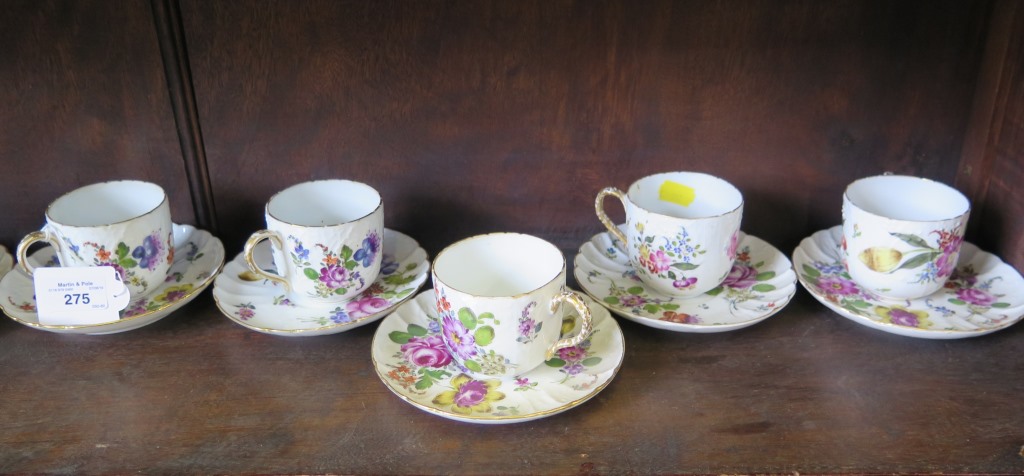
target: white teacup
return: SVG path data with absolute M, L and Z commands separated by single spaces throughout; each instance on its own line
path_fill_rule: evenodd
M 251 271 L 265 278 L 282 284 L 291 294 L 291 300 L 307 305 L 332 305 L 350 299 L 370 286 L 379 275 L 383 253 L 383 204 L 379 193 L 368 185 L 348 180 L 323 180 L 300 183 L 277 193 L 268 202 L 265 209 L 267 228 L 253 233 L 245 245 L 244 257 Z M 276 274 L 259 268 L 252 256 L 257 243 L 270 239 Z
M 911 176 L 884 175 L 860 179 L 848 185 L 843 198 L 843 240 L 844 262 L 852 279 L 863 288 L 882 297 L 897 299 L 915 299 L 929 295 L 942 288 L 956 266 L 970 210 L 969 200 L 957 190 L 942 183 Z
M 511 233 L 495 233 L 467 238 L 444 249 L 434 261 L 432 278 L 443 339 L 455 361 L 478 376 L 508 378 L 525 373 L 551 358 L 556 350 L 578 345 L 590 335 L 592 325 L 589 309 L 579 294 L 565 290 L 566 269 L 564 257 L 558 248 L 544 240 L 530 235 Z M 559 306 L 564 302 L 573 305 L 581 318 L 581 331 L 573 337 L 559 340 L 563 315 Z
M 702 294 L 720 285 L 728 275 L 732 267 L 738 245 L 743 206 L 742 194 L 732 185 L 724 180 L 707 174 L 691 172 L 672 172 L 647 176 L 633 183 L 626 194 L 614 187 L 608 187 L 598 193 L 595 202 L 596 214 L 611 234 L 621 242 L 638 277 L 648 286 L 659 293 L 672 296 L 690 297 Z M 617 197 L 625 207 L 626 223 L 623 233 L 608 217 L 604 211 L 604 198 L 609 195 Z
M 20 267 L 31 276 L 35 269 L 27 259 L 29 246 L 43 240 L 53 246 L 61 267 L 111 266 L 115 268 L 128 289 L 132 300 L 146 295 L 165 281 L 174 257 L 172 221 L 167 197 L 161 186 L 147 182 L 126 180 L 98 183 L 82 187 L 67 193 L 50 204 L 46 211 L 46 223 L 43 228 L 24 237 L 17 247 L 17 254 Z

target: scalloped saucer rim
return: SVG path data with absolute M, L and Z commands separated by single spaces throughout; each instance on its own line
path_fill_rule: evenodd
M 711 316 L 724 316 L 724 312 L 734 313 L 738 306 L 729 300 L 739 301 L 744 290 L 720 287 L 713 291 L 725 289 L 714 295 L 707 294 L 690 298 L 677 298 L 663 295 L 650 289 L 636 277 L 619 242 L 604 231 L 596 234 L 589 240 L 581 245 L 574 261 L 574 274 L 580 287 L 597 302 L 619 316 L 646 326 L 677 332 L 704 333 L 726 332 L 751 326 L 765 320 L 781 311 L 795 296 L 797 278 L 791 262 L 780 250 L 764 240 L 741 231 L 739 263 L 749 267 L 751 261 L 762 265 L 771 259 L 775 275 L 764 282 L 774 289 L 764 291 L 761 301 L 749 297 L 740 304 L 766 302 L 754 309 L 745 309 L 751 316 L 729 322 L 717 323 L 685 322 L 699 315 L 699 311 L 712 311 Z M 682 322 L 661 319 L 640 313 L 654 314 L 659 311 L 665 316 L 666 310 L 650 311 L 635 308 L 628 308 L 604 301 L 610 293 L 598 289 L 588 276 L 596 270 L 618 272 L 618 276 L 603 276 L 604 280 L 609 282 L 630 280 L 630 285 L 643 290 L 641 296 L 666 305 L 675 306 L 680 311 L 688 310 L 692 312 L 673 312 L 672 318 L 681 315 L 686 316 Z M 755 261 L 751 255 L 743 260 L 743 250 L 755 246 L 760 259 Z M 609 246 L 604 250 L 597 250 L 598 243 Z
M 443 408 L 446 404 L 435 403 L 440 394 L 426 403 L 418 401 L 410 388 L 416 388 L 406 379 L 406 386 L 389 381 L 402 382 L 400 378 L 411 372 L 409 365 L 416 366 L 398 358 L 402 351 L 399 345 L 391 340 L 389 330 L 400 324 L 423 324 L 421 328 L 429 328 L 427 309 L 434 310 L 434 289 L 427 289 L 405 303 L 381 323 L 374 335 L 371 354 L 375 371 L 386 387 L 403 401 L 422 411 L 451 420 L 479 424 L 505 424 L 526 422 L 555 415 L 578 407 L 598 394 L 612 382 L 621 368 L 625 354 L 624 338 L 620 327 L 606 309 L 587 296 L 583 296 L 594 317 L 594 334 L 581 347 L 587 346 L 581 357 L 590 355 L 599 356 L 610 350 L 611 354 L 595 365 L 602 369 L 594 374 L 577 373 L 570 376 L 569 363 L 562 361 L 563 368 L 544 364 L 513 379 L 494 379 L 486 392 L 501 390 L 502 397 L 494 403 L 503 402 L 495 414 L 481 415 L 466 414 Z M 436 384 L 450 383 L 462 377 L 470 381 L 487 382 L 461 374 L 447 380 L 443 377 L 434 381 L 429 388 Z M 521 415 L 513 410 L 526 403 L 541 407 Z M 452 362 L 441 369 L 448 373 L 461 372 L 456 363 Z M 588 383 L 568 385 L 578 377 L 582 378 L 593 377 Z M 540 380 L 562 375 L 560 382 Z M 427 337 L 436 336 L 439 331 L 433 330 Z M 578 329 L 578 324 L 574 323 L 570 333 Z M 424 390 L 420 400 L 430 395 Z M 392 372 L 404 372 L 393 376 Z M 504 385 L 515 386 L 512 390 Z M 579 362 L 572 365 L 582 367 Z M 567 309 L 566 313 L 575 313 Z M 613 360 L 606 362 L 609 356 Z
M 0 310 L 13 320 L 28 327 L 59 333 L 98 335 L 124 332 L 140 328 L 162 319 L 193 300 L 212 283 L 224 264 L 224 249 L 220 240 L 209 232 L 190 225 L 173 224 L 176 251 L 175 260 L 167 280 L 143 298 L 134 300 L 120 314 L 133 313 L 118 320 L 104 323 L 83 325 L 51 325 L 38 323 L 34 305 L 28 301 L 34 301 L 32 280 L 20 270 L 14 270 L 0 280 Z M 142 307 L 167 295 L 175 287 L 183 293 L 173 296 L 175 300 L 165 301 L 153 308 Z M 53 252 L 46 246 L 29 255 L 29 259 L 34 260 L 41 265 L 53 261 L 40 259 L 46 253 Z M 204 239 L 201 245 L 194 244 L 193 237 Z M 196 247 L 188 251 L 182 249 L 189 243 Z M 187 263 L 182 270 L 176 271 L 182 263 Z M 18 296 L 21 305 L 12 300 Z M 182 286 L 190 286 L 186 291 L 181 291 Z M 16 286 L 21 289 L 9 289 Z M 175 275 L 177 280 L 171 281 Z
M 277 284 L 266 280 L 243 280 L 240 273 L 248 273 L 248 268 L 241 253 L 225 266 L 224 270 L 214 283 L 213 296 L 219 311 L 233 322 L 247 329 L 267 334 L 291 337 L 300 337 L 341 333 L 380 320 L 416 295 L 416 291 L 425 283 L 429 275 L 430 261 L 426 252 L 414 238 L 395 230 L 384 228 L 383 250 L 387 256 L 391 247 L 398 245 L 407 252 L 396 261 L 396 270 L 387 274 L 381 273 L 374 283 L 382 288 L 388 285 L 385 280 L 415 272 L 412 279 L 398 285 L 403 287 L 395 292 L 401 294 L 386 306 L 355 319 L 338 322 L 322 316 L 337 311 L 358 299 L 373 297 L 365 291 L 349 299 L 326 306 L 308 306 L 291 302 L 283 291 L 278 292 L 273 290 L 280 289 Z M 265 270 L 274 266 L 270 256 L 269 243 L 259 243 L 256 250 L 257 259 Z M 273 317 L 258 316 L 259 310 L 253 303 L 257 300 L 267 301 L 269 297 L 271 305 L 278 306 Z M 303 320 L 318 325 L 306 327 L 282 325 L 284 320 Z M 225 303 L 231 297 L 248 299 L 249 307 Z M 278 320 L 271 326 L 250 322 L 253 318 Z M 250 292 L 244 295 L 227 290 L 228 285 Z M 249 316 L 244 318 L 238 312 L 244 312 Z M 228 307 L 236 308 L 232 312 Z M 330 307 L 336 308 L 333 312 Z
M 861 294 L 854 293 L 852 287 L 843 286 L 844 281 L 856 286 L 852 279 L 844 278 L 839 250 L 842 226 L 838 225 L 815 232 L 803 239 L 793 252 L 793 261 L 798 270 L 798 279 L 806 291 L 833 312 L 859 324 L 888 333 L 909 337 L 931 339 L 956 339 L 982 336 L 1007 328 L 1024 318 L 1024 295 L 1018 296 L 1016 305 L 994 301 L 1011 293 L 989 292 L 996 283 L 1008 278 L 1017 282 L 1016 286 L 1008 286 L 1009 290 L 1024 290 L 1024 277 L 999 257 L 965 241 L 962 246 L 959 261 L 946 287 L 926 297 L 909 300 L 895 300 L 882 298 L 856 287 Z M 897 313 L 896 320 L 908 323 L 931 324 L 933 318 L 950 324 L 950 316 L 976 327 L 971 329 L 913 327 L 892 322 L 894 308 Z M 834 302 L 816 285 L 808 281 L 820 278 L 824 269 L 827 277 L 834 276 L 840 289 L 848 294 L 833 296 Z M 1008 314 L 997 318 L 986 317 L 997 304 L 1006 304 L 1001 309 L 1016 310 L 1016 318 Z M 878 317 L 858 314 L 857 309 L 871 307 L 871 301 L 877 301 L 874 311 Z M 960 317 L 947 303 L 967 309 L 970 313 L 965 317 Z M 962 295 L 975 303 L 949 297 L 937 307 L 931 303 L 945 297 Z M 977 324 L 967 320 L 979 316 L 995 323 Z M 867 294 L 866 298 L 856 301 L 847 300 L 844 296 L 863 296 Z M 990 277 L 989 281 L 977 287 L 973 286 L 984 277 Z M 835 260 L 829 263 L 814 259 L 815 256 Z M 1004 275 L 994 276 L 996 268 L 1007 271 Z M 806 265 L 817 271 L 818 277 L 812 276 Z M 982 271 L 975 271 L 974 264 L 986 266 Z M 991 300 L 993 306 L 977 306 Z M 890 322 L 884 322 L 886 313 Z

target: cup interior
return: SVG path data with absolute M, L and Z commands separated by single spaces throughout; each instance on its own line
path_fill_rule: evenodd
M 970 208 L 969 200 L 959 191 L 947 185 L 923 178 L 908 176 L 887 175 L 864 178 L 854 182 L 847 187 L 846 197 L 855 206 L 872 214 L 892 219 L 914 221 L 940 221 L 956 218 L 968 212 Z
M 691 219 L 719 216 L 733 211 L 742 206 L 743 200 L 742 195 L 738 189 L 727 181 L 711 175 L 693 172 L 671 172 L 647 176 L 633 183 L 629 188 L 628 197 L 636 205 L 648 211 L 673 217 Z
M 559 249 L 547 241 L 529 235 L 510 233 L 497 233 L 468 238 L 447 247 L 435 259 L 433 267 L 435 277 L 449 288 L 475 296 L 490 297 L 500 297 L 515 296 L 536 290 L 556 279 L 564 269 L 564 259 Z
M 89 185 L 71 191 L 54 201 L 47 210 L 47 216 L 53 222 L 64 225 L 84 227 L 108 225 L 122 222 L 145 215 L 159 207 L 167 199 L 161 187 L 153 183 L 138 181 L 112 181 Z
M 347 180 L 325 180 L 300 183 L 290 187 L 274 195 L 267 204 L 267 213 L 275 219 L 285 223 L 304 226 L 328 226 L 348 223 L 370 215 L 381 205 L 381 198 L 378 192 L 367 184 Z

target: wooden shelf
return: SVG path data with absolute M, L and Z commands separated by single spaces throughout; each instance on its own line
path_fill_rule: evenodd
M 385 225 L 416 238 L 430 256 L 459 239 L 486 232 L 513 231 L 541 236 L 568 253 L 602 228 L 592 212 L 596 192 L 658 172 L 690 169 L 726 178 L 745 195 L 743 229 L 789 254 L 805 236 L 840 222 L 841 192 L 851 180 L 888 171 L 931 178 L 958 187 L 973 201 L 967 239 L 1021 270 L 1024 265 L 1024 4 L 1013 0 L 804 1 L 752 2 L 461 0 L 318 2 L 191 0 L 43 0 L 0 3 L 0 167 L 0 242 L 10 250 L 27 233 L 40 227 L 47 202 L 78 186 L 125 177 L 158 183 L 168 192 L 174 222 L 196 225 L 222 239 L 230 260 L 262 225 L 264 204 L 276 191 L 305 180 L 343 177 L 374 185 L 385 199 Z M 1018 473 L 1024 470 L 1024 326 L 962 341 L 926 341 L 877 332 L 833 314 L 800 289 L 787 309 L 754 327 L 716 335 L 676 334 L 621 321 L 627 352 L 618 377 L 595 398 L 568 412 L 532 422 L 494 427 L 453 422 L 422 412 L 391 394 L 375 375 L 369 352 L 375 324 L 331 337 L 289 339 L 253 333 L 220 316 L 209 293 L 151 327 L 106 337 L 55 335 L 0 321 L 0 473 L 791 473 Z
M 620 373 L 602 393 L 575 409 L 537 421 L 499 426 L 476 425 L 451 421 L 420 411 L 391 394 L 375 374 L 369 355 L 376 324 L 325 337 L 289 338 L 258 334 L 234 324 L 217 311 L 208 292 L 176 313 L 146 328 L 110 336 L 58 335 L 22 327 L 8 320 L 0 325 L 0 361 L 5 369 L 1 471 L 9 473 L 418 473 L 666 473 L 835 472 L 1012 473 L 1023 467 L 1024 413 L 1020 411 L 1024 327 L 1018 326 L 986 337 L 956 341 L 934 341 L 905 338 L 868 329 L 827 311 L 802 290 L 786 309 L 757 326 L 723 334 L 686 334 L 661 331 L 620 319 L 627 351 Z

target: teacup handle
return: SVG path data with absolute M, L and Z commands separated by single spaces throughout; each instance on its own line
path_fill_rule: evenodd
M 568 303 L 574 307 L 582 320 L 581 328 L 579 333 L 573 337 L 559 340 L 547 351 L 545 360 L 550 360 L 554 355 L 557 350 L 578 345 L 591 335 L 592 329 L 592 317 L 589 309 L 586 303 L 578 293 L 570 291 L 563 291 L 551 299 L 550 308 L 552 313 L 557 312 L 563 302 Z
M 265 271 L 256 264 L 253 254 L 257 245 L 262 241 L 270 239 L 274 254 L 283 253 L 284 246 L 280 236 L 275 232 L 265 229 L 254 232 L 246 242 L 244 248 L 244 259 L 250 271 L 271 281 L 281 283 L 287 292 L 291 292 L 290 284 L 285 277 Z
M 615 238 L 617 238 L 624 247 L 628 244 L 625 236 L 611 220 L 606 214 L 604 210 L 604 200 L 606 196 L 611 195 L 619 199 L 622 203 L 624 207 L 626 206 L 624 193 L 620 190 L 614 187 L 607 187 L 598 193 L 595 200 L 595 210 L 598 217 L 602 223 Z
M 61 253 L 61 244 L 55 235 L 44 228 L 43 230 L 35 231 L 30 233 L 24 237 L 18 245 L 16 251 L 19 267 L 30 277 L 34 276 L 35 266 L 30 263 L 28 259 L 28 251 L 30 246 L 37 242 L 46 242 L 58 250 L 57 256 L 59 261 Z

